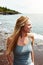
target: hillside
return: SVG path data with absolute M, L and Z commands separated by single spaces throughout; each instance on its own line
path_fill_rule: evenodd
M 14 14 L 20 14 L 20 12 L 13 10 L 9 9 L 5 7 L 0 7 L 0 14 L 6 15 L 7 14 L 11 14 L 9 15 Z

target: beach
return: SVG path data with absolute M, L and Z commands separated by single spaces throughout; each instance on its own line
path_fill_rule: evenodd
M 34 50 L 35 60 L 35 65 L 43 65 L 43 46 L 41 45 L 37 45 L 39 46 L 34 46 Z

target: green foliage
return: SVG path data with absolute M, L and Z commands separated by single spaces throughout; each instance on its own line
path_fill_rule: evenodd
M 3 14 L 20 14 L 20 12 L 13 10 L 9 9 L 6 7 L 0 7 L 0 12 Z

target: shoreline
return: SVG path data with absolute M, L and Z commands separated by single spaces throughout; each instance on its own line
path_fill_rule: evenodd
M 4 12 L 0 13 L 0 15 L 11 15 L 22 14 L 20 13 L 2 13 Z

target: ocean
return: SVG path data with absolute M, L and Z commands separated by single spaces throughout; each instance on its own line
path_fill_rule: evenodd
M 22 15 L 27 16 L 30 18 L 32 25 L 32 32 L 40 34 L 43 34 L 43 14 L 19 14 L 15 15 L 0 15 L 0 32 L 3 28 L 3 32 L 5 29 L 6 32 L 10 31 L 9 32 L 13 29 L 16 22 L 16 19 Z
M 6 36 L 4 35 L 10 34 L 13 32 L 14 28 L 17 18 L 18 18 L 23 15 L 24 16 L 28 16 L 30 18 L 32 25 L 32 32 L 34 33 L 35 39 L 37 39 L 37 44 L 38 42 L 40 46 L 40 43 L 43 44 L 43 14 L 16 14 L 14 15 L 0 15 L 0 39 L 2 39 L 0 40 L 5 39 Z M 34 41 L 36 42 L 36 40 Z M 0 46 L 1 48 L 1 44 Z M 5 34 L 5 33 L 6 33 L 7 34 Z M 0 42 L 1 42 L 1 41 L 0 41 Z

